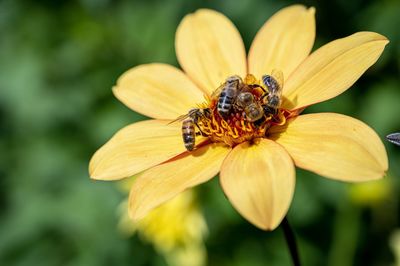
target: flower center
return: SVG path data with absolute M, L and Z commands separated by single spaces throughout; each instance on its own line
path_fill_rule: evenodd
M 253 75 L 249 74 L 243 80 L 238 76 L 234 76 L 228 77 L 224 83 L 203 103 L 199 105 L 199 108 L 191 109 L 182 124 L 182 131 L 184 143 L 188 150 L 193 150 L 195 143 L 195 126 L 199 130 L 198 134 L 208 137 L 209 141 L 224 143 L 232 147 L 246 141 L 251 141 L 256 138 L 267 138 L 269 128 L 276 125 L 284 125 L 287 119 L 297 114 L 288 110 L 281 108 L 281 95 L 283 84 L 283 79 L 282 72 L 277 71 L 273 71 L 271 75 L 265 75 L 261 77 L 261 80 L 257 80 Z

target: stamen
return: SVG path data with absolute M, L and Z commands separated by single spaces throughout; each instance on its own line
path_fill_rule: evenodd
M 239 134 L 237 128 L 234 127 L 234 134 L 232 135 L 234 138 L 238 138 L 239 136 Z
M 202 110 L 207 110 L 207 114 L 198 118 L 198 125 L 203 136 L 209 137 L 210 141 L 215 142 L 222 142 L 230 146 L 235 146 L 243 142 L 252 140 L 258 138 L 264 138 L 268 137 L 268 131 L 271 126 L 284 125 L 289 118 L 297 116 L 298 112 L 294 112 L 271 105 L 272 110 L 266 101 L 271 92 L 269 88 L 258 80 L 252 75 L 247 75 L 238 88 L 238 90 L 246 93 L 250 92 L 253 96 L 253 103 L 262 109 L 263 116 L 256 121 L 248 119 L 252 113 L 246 111 L 254 110 L 253 106 L 247 110 L 243 104 L 236 104 L 235 99 L 229 99 L 231 104 L 229 112 L 220 113 L 218 109 L 219 98 L 220 93 L 216 93 L 217 96 L 205 97 L 206 101 L 197 106 Z

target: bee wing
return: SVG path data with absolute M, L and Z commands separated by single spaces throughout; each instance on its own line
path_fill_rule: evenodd
M 386 136 L 386 139 L 390 142 L 399 146 L 400 146 L 400 133 L 391 133 L 393 134 L 388 134 L 390 135 Z
M 215 89 L 211 95 L 211 99 L 218 99 L 219 96 L 221 92 L 225 85 L 225 83 L 221 84 L 217 89 Z
M 277 82 L 279 86 L 279 90 L 278 88 L 277 92 L 280 96 L 282 94 L 282 90 L 284 83 L 284 79 L 283 72 L 279 70 L 275 69 L 273 69 L 271 73 L 271 77 L 272 75 L 273 77 Z
M 178 117 L 174 120 L 168 123 L 169 126 L 171 124 L 179 121 L 182 121 L 189 117 L 189 114 L 186 114 L 182 115 Z

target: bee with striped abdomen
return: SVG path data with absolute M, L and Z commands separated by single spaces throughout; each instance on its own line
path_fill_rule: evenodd
M 190 109 L 188 113 L 179 117 L 175 120 L 170 123 L 172 123 L 178 121 L 182 121 L 182 136 L 184 145 L 187 150 L 190 151 L 194 150 L 195 145 L 196 143 L 195 141 L 197 133 L 196 134 L 195 126 L 200 130 L 199 134 L 202 134 L 200 127 L 198 125 L 199 119 L 203 118 L 204 117 L 208 118 L 211 114 L 211 110 L 208 108 L 202 108 L 204 109 L 196 108 L 192 108 L 194 109 Z
M 277 114 L 277 111 L 281 104 L 281 100 L 283 83 L 283 74 L 281 71 L 273 70 L 271 75 L 266 75 L 262 76 L 262 80 L 264 84 L 268 90 L 264 96 L 263 99 L 263 106 L 264 112 L 266 115 L 270 114 L 274 115 Z
M 195 130 L 195 124 L 192 118 L 191 117 L 187 117 L 182 123 L 182 134 L 183 142 L 185 147 L 188 151 L 192 151 L 194 149 L 195 145 L 195 139 L 196 135 Z
M 240 92 L 237 97 L 236 100 L 235 105 L 243 109 L 246 116 L 246 120 L 250 122 L 253 122 L 258 120 L 262 118 L 264 114 L 263 109 L 260 104 L 256 102 L 252 93 L 248 92 Z
M 212 94 L 212 97 L 218 98 L 217 103 L 217 110 L 219 114 L 222 118 L 227 118 L 232 108 L 234 103 L 240 87 L 241 87 L 243 82 L 241 78 L 239 76 L 235 75 L 227 78 L 225 82 Z

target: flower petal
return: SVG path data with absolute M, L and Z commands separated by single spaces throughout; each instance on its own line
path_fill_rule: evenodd
M 131 176 L 169 159 L 185 151 L 181 134 L 181 125 L 178 123 L 168 124 L 169 121 L 157 120 L 149 120 L 132 124 L 120 130 L 104 145 L 93 155 L 89 165 L 90 178 L 102 180 L 115 180 Z
M 353 85 L 358 78 L 372 65 L 377 61 L 388 41 L 385 37 L 379 34 L 371 32 L 360 32 L 344 38 L 333 41 L 323 46 L 309 56 L 293 73 L 288 79 L 284 86 L 283 95 L 285 98 L 282 104 L 285 109 L 295 109 L 300 108 L 335 97 L 343 92 Z
M 212 10 L 205 9 L 201 9 L 192 14 L 186 15 L 178 27 L 176 35 L 176 51 L 178 60 L 181 66 L 185 71 L 193 80 L 197 84 L 205 91 L 210 94 L 223 83 L 228 76 L 236 74 L 244 77 L 246 73 L 246 55 L 244 45 L 241 37 L 238 31 L 231 21 L 222 14 Z
M 174 119 L 183 114 L 187 113 L 189 109 L 204 101 L 203 92 L 198 88 L 193 83 L 183 72 L 176 68 L 166 64 L 155 63 L 153 64 L 141 65 L 133 68 L 124 73 L 118 80 L 116 85 L 113 90 L 115 96 L 128 107 L 135 111 L 156 119 Z
M 347 116 L 333 113 L 320 113 L 312 114 L 302 115 L 288 122 L 287 128 L 283 126 L 270 129 L 271 138 L 283 146 L 289 152 L 290 156 L 294 159 L 296 166 L 309 170 L 326 177 L 339 180 L 348 181 L 364 181 L 377 179 L 383 177 L 388 167 L 388 160 L 385 148 L 379 137 L 370 127 L 358 120 Z
M 313 46 L 315 35 L 315 8 L 308 9 L 301 5 L 293 5 L 279 11 L 268 20 L 258 32 L 251 46 L 249 53 L 249 72 L 259 78 L 265 74 L 270 74 L 273 69 L 277 69 L 282 70 L 285 80 L 292 72 L 309 54 Z
M 295 170 L 292 160 L 287 152 L 279 145 L 270 140 L 262 139 L 257 143 L 253 145 L 246 142 L 236 146 L 224 161 L 221 170 L 220 179 L 222 187 L 227 196 L 230 201 L 240 214 L 256 226 L 265 230 L 273 230 L 278 226 L 286 214 L 290 205 L 293 196 L 295 184 Z
M 159 165 L 148 170 L 138 176 L 131 190 L 129 202 L 130 215 L 134 219 L 139 219 L 145 216 L 151 210 L 172 198 L 186 189 L 205 182 L 215 176 L 219 171 L 223 160 L 231 149 L 214 144 L 205 146 L 185 155 L 181 158 Z

